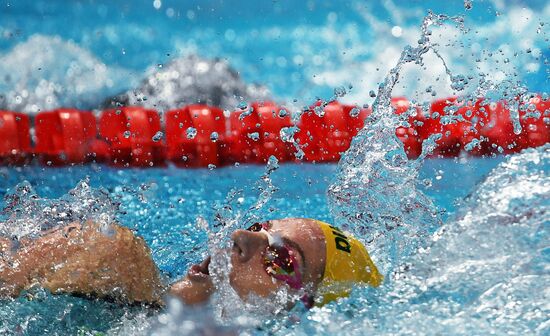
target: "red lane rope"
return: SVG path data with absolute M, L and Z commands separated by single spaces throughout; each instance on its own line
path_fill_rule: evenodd
M 164 127 L 156 110 L 139 107 L 126 107 L 104 110 L 98 121 L 91 112 L 63 108 L 40 113 L 34 117 L 35 147 L 31 147 L 31 119 L 25 114 L 0 110 L 0 164 L 26 164 L 35 156 L 42 164 L 54 166 L 92 162 L 106 162 L 114 166 L 153 167 L 164 166 L 168 160 L 181 167 L 201 167 L 226 165 L 236 163 L 264 163 L 272 154 L 282 162 L 295 160 L 295 145 L 281 140 L 280 129 L 293 126 L 289 113 L 282 107 L 272 102 L 255 102 L 245 109 L 233 112 L 227 118 L 221 109 L 204 105 L 190 105 L 164 113 Z M 519 119 L 522 130 L 520 134 L 514 134 L 514 126 L 505 102 L 485 103 L 483 99 L 465 103 L 454 97 L 434 101 L 426 113 L 418 106 L 413 106 L 405 97 L 392 98 L 393 111 L 407 120 L 409 126 L 396 128 L 396 136 L 402 141 L 409 159 L 420 156 L 423 141 L 437 133 L 442 135 L 438 141 L 433 156 L 453 157 L 465 152 L 469 155 L 487 155 L 513 153 L 529 147 L 536 147 L 550 142 L 550 102 L 537 95 L 519 103 Z M 327 104 L 317 102 L 301 115 L 295 139 L 304 152 L 303 160 L 307 162 L 336 162 L 350 145 L 352 139 L 363 126 L 371 110 L 334 101 Z

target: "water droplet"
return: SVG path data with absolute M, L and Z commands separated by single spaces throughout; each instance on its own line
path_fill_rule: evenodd
M 428 178 L 422 180 L 422 184 L 427 188 L 433 187 L 432 186 L 432 180 Z
M 481 143 L 479 139 L 473 139 L 473 140 L 465 145 L 464 148 L 466 151 L 470 151 L 474 149 L 476 147 L 480 148 L 480 143 Z
M 197 134 L 197 130 L 195 128 L 191 127 L 189 127 L 188 129 L 187 127 L 186 133 L 187 139 L 194 139 Z
M 315 106 L 313 110 L 316 115 L 320 117 L 323 117 L 325 114 L 324 108 L 321 106 Z
M 124 138 L 128 139 L 131 135 L 131 132 L 129 131 L 125 131 L 123 134 Z
M 219 134 L 216 132 L 212 132 L 210 136 L 211 141 L 215 142 L 218 141 L 219 137 Z
M 152 139 L 155 143 L 156 142 L 160 141 L 163 137 L 164 136 L 163 132 L 159 131 L 152 137 Z
M 334 95 L 337 97 L 341 97 L 345 96 L 347 92 L 345 87 L 343 86 L 339 86 L 341 87 L 336 87 L 334 90 Z
M 360 109 L 357 107 L 355 107 L 350 110 L 349 115 L 354 118 L 358 117 L 360 113 Z
M 297 127 L 283 127 L 282 129 L 281 127 L 279 134 L 283 142 L 293 142 L 294 140 L 294 135 L 297 131 L 298 130 Z
M 242 110 L 246 110 L 248 107 L 248 106 L 247 102 L 242 101 L 242 103 L 241 101 L 238 105 L 238 108 Z
M 253 140 L 256 141 L 258 141 L 260 137 L 260 136 L 258 132 L 254 132 L 252 133 L 248 133 L 248 137 Z
M 457 91 L 462 91 L 468 83 L 468 81 L 465 76 L 461 75 L 457 75 L 455 76 L 451 76 L 451 88 Z

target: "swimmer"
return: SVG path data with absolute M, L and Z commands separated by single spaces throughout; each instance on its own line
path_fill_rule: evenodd
M 0 240 L 0 297 L 17 296 L 24 290 L 37 286 L 43 287 L 54 293 L 67 293 L 90 297 L 111 298 L 128 303 L 141 303 L 162 305 L 162 298 L 167 292 L 190 305 L 206 303 L 216 289 L 209 272 L 210 258 L 190 267 L 185 277 L 167 288 L 163 286 L 160 274 L 143 239 L 136 237 L 129 229 L 116 225 L 110 236 L 100 232 L 98 224 L 88 223 L 84 225 L 73 224 L 50 233 L 37 240 L 24 240 L 16 250 L 10 248 L 10 241 Z M 379 286 L 383 279 L 364 246 L 356 239 L 337 228 L 316 220 L 292 218 L 257 223 L 245 230 L 236 230 L 231 237 L 233 245 L 230 255 L 232 267 L 229 273 L 229 284 L 244 301 L 252 295 L 267 297 L 283 287 L 300 294 L 306 306 L 321 305 L 347 295 L 355 284 Z
M 67 293 L 80 296 L 112 299 L 126 303 L 137 303 L 160 304 L 164 287 L 161 282 L 159 272 L 143 239 L 135 236 L 130 229 L 113 224 L 108 233 L 103 233 L 98 224 L 89 222 L 84 225 L 74 223 L 61 228 L 53 229 L 36 239 L 21 239 L 15 247 L 12 241 L 0 238 L 0 298 L 19 296 L 22 291 L 37 287 L 44 287 L 54 294 Z

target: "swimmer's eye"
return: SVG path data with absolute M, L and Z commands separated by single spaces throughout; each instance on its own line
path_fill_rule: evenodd
M 269 275 L 278 280 L 286 282 L 292 289 L 299 289 L 303 288 L 303 284 L 301 274 L 299 270 L 299 266 L 292 250 L 285 246 L 268 246 L 264 254 L 264 264 L 265 270 Z
M 302 288 L 303 286 L 301 275 L 294 253 L 286 244 L 279 245 L 270 241 L 270 243 L 267 247 L 263 257 L 264 266 L 267 273 L 274 278 L 287 283 L 291 288 L 298 289 Z M 268 232 L 271 226 L 269 222 L 255 223 L 246 230 L 253 232 L 259 232 L 263 231 L 268 237 L 272 237 Z
M 262 229 L 267 231 L 269 228 L 269 223 L 267 222 L 263 222 L 261 223 L 256 223 L 252 224 L 249 228 L 245 229 L 248 231 L 255 232 L 260 232 Z
M 281 247 L 269 246 L 266 250 L 264 257 L 264 264 L 266 268 L 267 273 L 271 275 L 293 275 L 296 273 L 295 260 L 292 255 L 292 251 L 285 247 Z

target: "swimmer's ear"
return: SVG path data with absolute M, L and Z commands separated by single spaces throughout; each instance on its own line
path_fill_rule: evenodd
M 66 238 L 70 238 L 75 236 L 75 234 L 82 232 L 83 227 L 80 223 L 76 222 L 75 222 L 63 227 L 63 234 Z

